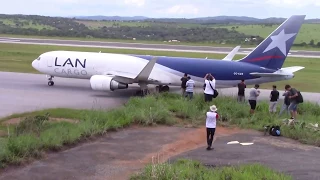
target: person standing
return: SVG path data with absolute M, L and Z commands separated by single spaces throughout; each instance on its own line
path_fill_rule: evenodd
M 195 85 L 195 83 L 191 78 L 190 76 L 187 77 L 188 81 L 186 83 L 186 97 L 190 97 L 188 98 L 191 99 L 193 98 L 193 94 Z
M 286 90 L 290 92 L 290 95 L 288 96 L 290 103 L 289 107 L 288 108 L 291 114 L 291 118 L 289 119 L 294 120 L 295 120 L 297 115 L 297 108 L 298 104 L 296 100 L 296 99 L 298 95 L 298 93 L 296 89 L 291 87 L 290 85 L 286 85 L 285 88 Z
M 259 86 L 257 83 L 250 91 L 248 100 L 250 105 L 250 114 L 254 114 L 254 112 L 256 108 L 257 101 L 257 97 L 260 95 L 260 91 L 258 90 Z
M 205 81 L 204 94 L 205 98 L 205 102 L 211 102 L 213 98 L 215 86 L 215 78 L 210 74 L 206 74 L 205 78 L 204 76 Z
M 288 116 L 290 115 L 289 112 L 289 108 L 288 110 L 290 103 L 290 101 L 288 97 L 289 97 L 290 93 L 289 91 L 285 91 L 283 94 L 284 97 L 285 95 L 284 100 L 284 101 L 280 111 L 279 116 L 279 118 L 286 109 Z
M 237 101 L 240 102 L 245 102 L 245 93 L 246 83 L 245 85 L 244 80 L 241 80 L 240 84 L 239 82 L 238 85 L 238 96 Z
M 186 82 L 188 81 L 187 76 L 188 76 L 185 72 L 184 77 L 181 78 L 181 84 L 182 96 L 185 96 L 186 86 Z
M 279 93 L 276 88 L 277 88 L 276 85 L 273 85 L 273 89 L 270 94 L 269 110 L 270 113 L 276 113 L 278 100 L 279 98 Z
M 215 105 L 213 105 L 209 107 L 210 111 L 206 113 L 206 124 L 207 142 L 207 150 L 209 150 L 213 149 L 212 146 L 212 144 L 216 128 L 216 122 L 219 117 L 219 114 L 217 112 L 218 109 L 217 108 Z

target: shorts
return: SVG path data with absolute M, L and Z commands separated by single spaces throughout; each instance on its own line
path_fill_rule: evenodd
M 249 100 L 249 104 L 250 104 L 252 110 L 255 110 L 256 106 L 256 100 Z
M 211 102 L 213 98 L 213 95 L 204 93 L 205 98 L 205 102 Z
M 291 102 L 288 108 L 289 111 L 296 111 L 297 109 L 298 104 L 293 102 Z

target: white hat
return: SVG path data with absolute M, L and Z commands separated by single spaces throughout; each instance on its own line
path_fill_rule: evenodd
M 213 106 L 210 106 L 210 110 L 214 112 L 218 110 L 215 105 L 211 105 Z

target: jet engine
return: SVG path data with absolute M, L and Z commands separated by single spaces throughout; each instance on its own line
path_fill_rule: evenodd
M 94 90 L 111 91 L 113 91 L 117 89 L 126 89 L 128 88 L 128 84 L 123 83 L 113 80 L 113 77 L 101 75 L 95 75 L 90 78 L 91 89 L 92 88 Z

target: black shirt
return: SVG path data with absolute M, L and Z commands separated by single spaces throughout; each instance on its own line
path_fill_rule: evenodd
M 186 88 L 186 82 L 189 80 L 185 77 L 182 77 L 181 80 L 182 81 L 181 86 L 182 88 Z
M 245 92 L 246 84 L 242 83 L 239 83 L 238 86 L 238 95 L 244 96 Z
M 271 96 L 270 101 L 273 102 L 277 101 L 279 97 L 279 92 L 276 90 L 272 90 L 271 92 Z

